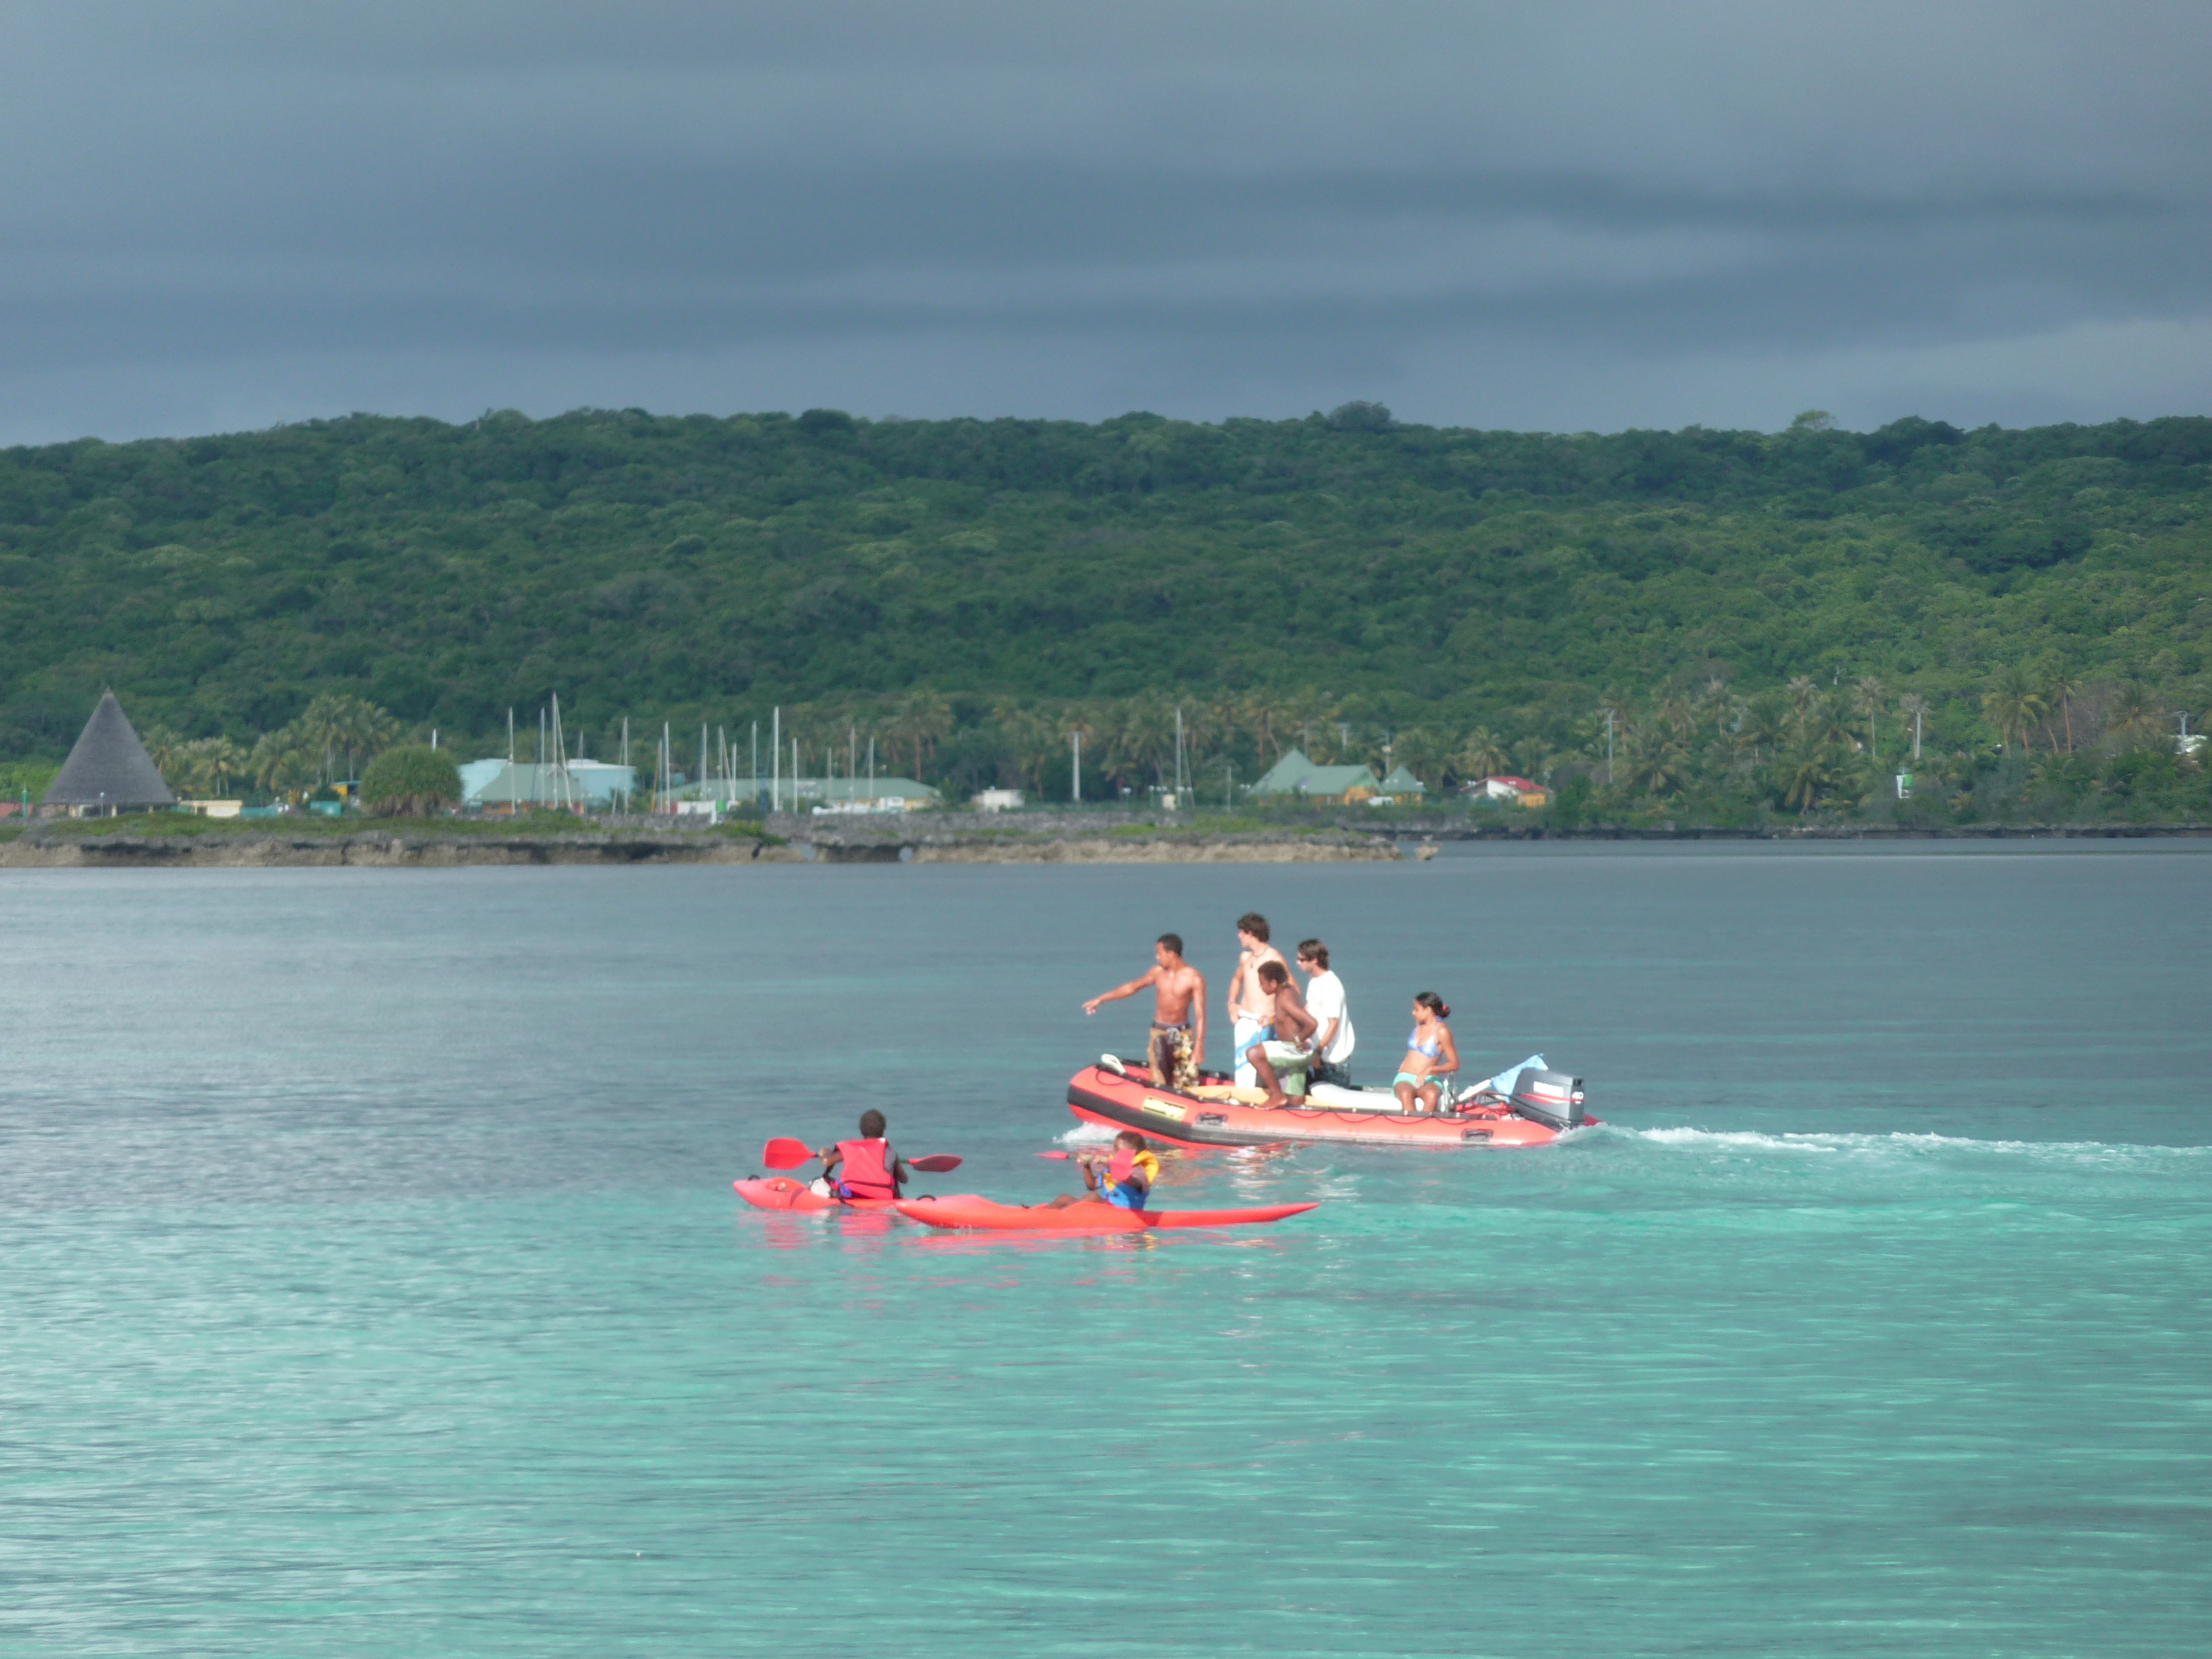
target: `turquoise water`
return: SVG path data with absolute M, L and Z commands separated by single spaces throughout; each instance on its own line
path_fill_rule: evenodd
M 2118 851 L 1526 850 L 1382 867 L 27 873 L 0 877 L 7 1026 L 0 1061 L 0 1650 L 10 1655 L 1461 1654 L 2179 1655 L 2212 1643 L 2211 1036 L 2210 855 L 2191 848 Z M 902 1149 L 968 1158 L 925 1187 L 1036 1200 L 1066 1186 L 1064 1080 L 1083 1057 L 1139 1042 L 1133 1004 L 1084 1020 L 1079 1001 L 1141 969 L 1154 933 L 1179 927 L 1217 991 L 1244 908 L 1328 939 L 1351 991 L 1364 1076 L 1387 1075 L 1412 991 L 1443 991 L 1471 1069 L 1539 1049 L 1583 1075 L 1607 1126 L 1531 1153 L 1211 1155 L 1170 1166 L 1175 1203 L 1324 1199 L 1322 1210 L 1257 1233 L 1037 1242 L 928 1236 L 899 1223 L 763 1216 L 729 1194 L 770 1133 L 825 1138 L 878 1104 Z

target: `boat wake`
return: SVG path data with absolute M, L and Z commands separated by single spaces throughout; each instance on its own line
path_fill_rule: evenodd
M 1613 1136 L 1668 1148 L 1720 1149 L 1810 1157 L 1961 1153 L 1996 1155 L 2070 1163 L 2212 1158 L 2212 1146 L 1977 1139 L 1926 1132 L 1882 1133 L 1720 1131 L 1684 1127 L 1644 1128 L 1605 1125 L 1582 1131 L 1579 1137 Z

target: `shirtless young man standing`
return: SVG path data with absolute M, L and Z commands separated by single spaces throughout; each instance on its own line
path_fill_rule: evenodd
M 1103 1003 L 1128 998 L 1148 986 L 1156 989 L 1155 1011 L 1146 1055 L 1157 1084 L 1186 1091 L 1198 1083 L 1198 1068 L 1204 1061 L 1206 1036 L 1205 982 L 1199 972 L 1182 959 L 1183 942 L 1177 933 L 1161 934 L 1156 944 L 1156 964 L 1147 974 L 1085 1002 L 1083 1010 L 1089 1017 Z
M 1272 961 L 1288 969 L 1280 952 L 1269 945 L 1270 927 L 1264 915 L 1248 912 L 1236 925 L 1242 953 L 1229 990 L 1228 1010 L 1232 1026 L 1237 1083 L 1242 1086 L 1256 1086 L 1258 1078 L 1243 1056 L 1260 1028 L 1268 1022 L 1275 1002 L 1259 983 L 1256 971 L 1261 963 Z

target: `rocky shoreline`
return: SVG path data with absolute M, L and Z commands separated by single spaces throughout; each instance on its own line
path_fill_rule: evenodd
M 72 824 L 37 825 L 0 844 L 0 869 L 357 867 L 398 868 L 545 866 L 874 864 L 1245 864 L 1395 861 L 1407 854 L 1427 858 L 1443 842 L 1804 842 L 2084 839 L 2160 839 L 2212 836 L 2212 824 L 1992 825 L 1924 830 L 1877 824 L 1736 828 L 1663 826 L 1559 828 L 1445 818 L 1326 823 L 1311 827 L 1217 830 L 1163 815 L 1149 818 L 1040 813 L 982 820 L 963 815 L 829 820 L 785 815 L 771 818 L 764 838 L 709 830 L 674 830 L 637 821 L 573 830 L 375 827 L 347 833 L 335 829 L 200 827 L 193 833 L 88 833 Z
M 39 827 L 0 845 L 0 869 L 356 867 L 411 868 L 538 866 L 741 865 L 930 863 L 974 864 L 1262 863 L 1395 860 L 1400 855 L 1391 839 L 1340 832 L 1263 831 L 1218 835 L 1141 830 L 1063 835 L 930 827 L 918 833 L 842 833 L 793 823 L 802 835 L 763 840 L 703 830 L 618 828 L 596 830 L 514 832 L 370 829 L 349 834 L 260 829 L 188 834 L 77 833 L 64 826 Z

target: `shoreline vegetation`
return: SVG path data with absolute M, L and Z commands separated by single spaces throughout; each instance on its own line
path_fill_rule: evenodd
M 1510 774 L 1547 787 L 1546 830 L 2192 823 L 2212 818 L 2212 773 L 2187 740 L 2212 714 L 2212 417 L 1968 431 L 1915 416 L 1856 434 L 1811 411 L 1783 432 L 1500 433 L 1412 426 L 1362 403 L 1300 421 L 866 421 L 826 410 L 715 418 L 588 410 L 541 422 L 504 412 L 461 425 L 360 416 L 219 437 L 0 450 L 0 795 L 34 800 L 104 686 L 112 686 L 179 794 L 301 801 L 399 744 L 539 761 L 557 696 L 569 754 L 644 759 L 638 798 L 695 775 L 909 775 L 957 799 L 994 787 L 1060 801 L 1075 789 L 1102 807 L 1165 791 L 1267 811 L 1243 790 L 1294 746 L 1316 764 L 1412 773 L 1433 801 L 1476 779 Z
M 767 822 L 683 829 L 635 818 L 598 823 L 548 812 L 511 822 L 459 819 L 227 821 L 151 815 L 0 826 L 0 869 L 358 867 L 429 868 L 552 865 L 609 867 L 670 865 L 1279 863 L 1388 861 L 1430 856 L 1442 842 L 1741 841 L 1786 842 L 2212 837 L 2212 822 L 2082 824 L 1989 824 L 1930 830 L 1902 825 L 1798 824 L 1723 827 L 1666 823 L 1561 827 L 1538 823 L 1471 822 L 1462 814 L 1396 814 L 1389 823 L 1353 821 L 1289 828 L 1200 814 L 1127 816 L 1086 823 L 1089 814 L 1009 815 L 1011 823 L 938 813 L 838 823 L 782 815 Z

